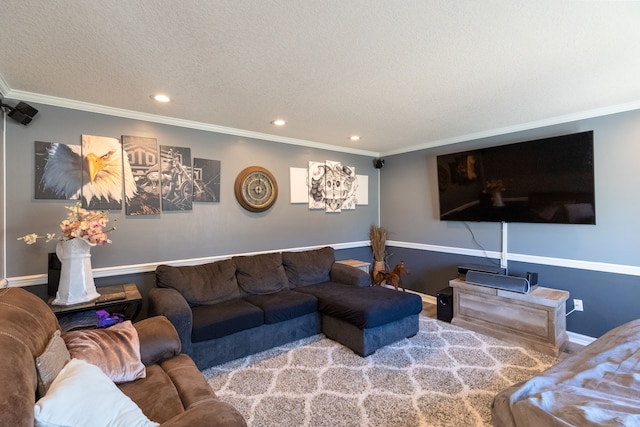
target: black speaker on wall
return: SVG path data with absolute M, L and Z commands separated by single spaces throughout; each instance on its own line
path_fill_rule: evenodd
M 437 292 L 436 296 L 437 302 L 437 319 L 443 321 L 451 323 L 453 316 L 453 290 L 450 286 Z

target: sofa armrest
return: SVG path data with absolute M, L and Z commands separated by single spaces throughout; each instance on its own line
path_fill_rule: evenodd
M 191 308 L 182 295 L 174 289 L 170 288 L 152 288 L 149 293 L 149 314 L 152 316 L 164 316 L 169 320 L 176 330 L 181 341 L 182 352 L 189 354 L 191 350 L 192 316 Z
M 364 287 L 371 286 L 372 283 L 370 275 L 355 267 L 348 265 L 335 262 L 332 267 L 330 273 L 331 280 L 335 282 L 351 285 L 351 286 Z
M 181 345 L 179 336 L 175 328 L 167 318 L 163 316 L 154 316 L 135 323 L 134 326 L 137 331 L 140 343 L 140 349 L 141 359 L 144 365 L 148 366 L 179 355 L 181 351 Z
M 246 427 L 247 423 L 239 412 L 230 405 L 221 401 L 216 398 L 211 399 L 194 404 L 185 411 L 175 416 L 169 420 L 161 424 L 161 427 L 181 427 L 204 426 L 229 427 Z

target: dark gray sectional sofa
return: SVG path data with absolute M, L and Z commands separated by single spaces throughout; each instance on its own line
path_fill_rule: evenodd
M 335 261 L 334 248 L 326 247 L 321 249 L 298 252 L 282 252 L 245 256 L 192 266 L 179 266 L 159 265 L 156 270 L 156 288 L 151 290 L 149 296 L 150 315 L 164 315 L 174 324 L 180 337 L 183 352 L 189 354 L 201 369 L 259 352 L 283 344 L 320 333 L 345 345 L 361 356 L 367 356 L 381 347 L 417 333 L 422 302 L 418 295 L 372 286 L 370 276 L 361 270 Z

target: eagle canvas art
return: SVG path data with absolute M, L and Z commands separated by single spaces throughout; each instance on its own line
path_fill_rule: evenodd
M 119 139 L 99 136 L 82 135 L 82 145 L 36 142 L 36 198 L 80 199 L 85 207 L 92 210 L 121 209 L 123 200 L 132 198 L 136 193 L 136 186 L 131 167 Z

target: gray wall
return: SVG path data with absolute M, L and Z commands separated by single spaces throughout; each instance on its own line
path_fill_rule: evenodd
M 491 264 L 498 260 L 485 257 L 484 251 L 501 252 L 502 224 L 448 222 L 439 220 L 436 155 L 575 132 L 594 130 L 596 202 L 596 225 L 522 224 L 507 224 L 507 246 L 510 274 L 523 275 L 528 271 L 539 271 L 541 285 L 571 291 L 571 298 L 584 299 L 585 312 L 571 314 L 567 319 L 569 331 L 591 336 L 599 336 L 605 331 L 638 316 L 639 311 L 626 301 L 640 300 L 640 187 L 640 168 L 638 164 L 640 141 L 640 110 L 541 128 L 442 147 L 389 156 L 381 173 L 381 224 L 389 230 L 390 238 L 397 245 L 391 249 L 390 265 L 404 258 L 411 261 L 409 268 L 416 273 L 405 279 L 411 289 L 433 295 L 456 275 L 456 265 L 464 263 Z M 465 256 L 470 251 L 474 256 Z
M 222 164 L 221 203 L 195 204 L 192 212 L 171 212 L 152 217 L 126 217 L 123 210 L 110 213 L 119 229 L 112 235 L 113 244 L 92 249 L 93 268 L 118 268 L 123 266 L 300 247 L 368 241 L 369 224 L 378 222 L 378 170 L 373 168 L 370 157 L 251 139 L 36 104 L 41 113 L 28 127 L 6 120 L 6 225 L 6 270 L 2 277 L 13 278 L 47 274 L 46 253 L 54 251 L 54 243 L 28 246 L 15 240 L 26 233 L 56 231 L 68 201 L 34 200 L 34 141 L 79 143 L 81 133 L 115 137 L 130 135 L 157 138 L 159 144 L 191 147 L 192 156 L 221 160 Z M 594 130 L 597 225 L 509 224 L 507 244 L 510 274 L 519 275 L 527 271 L 538 271 L 543 286 L 569 290 L 573 298 L 583 298 L 586 312 L 569 315 L 567 322 L 568 330 L 594 337 L 638 315 L 633 303 L 640 299 L 640 262 L 638 237 L 640 233 L 640 168 L 636 165 L 640 142 L 640 112 L 635 111 L 521 132 L 387 157 L 384 168 L 380 169 L 380 213 L 383 225 L 390 231 L 389 265 L 404 259 L 411 273 L 404 279 L 407 288 L 433 295 L 456 275 L 456 265 L 467 263 L 493 263 L 483 253 L 501 251 L 501 224 L 439 222 L 435 155 L 586 130 Z M 356 173 L 369 175 L 369 205 L 335 215 L 289 203 L 289 167 L 306 167 L 308 160 L 336 160 L 356 167 Z M 239 170 L 253 164 L 269 168 L 275 175 L 281 189 L 277 203 L 268 213 L 248 213 L 239 207 L 233 194 L 233 183 Z M 154 282 L 149 274 L 97 278 L 98 286 L 126 281 L 138 283 L 144 293 Z M 371 260 L 368 247 L 339 250 L 337 257 Z
M 193 211 L 163 213 L 156 216 L 133 217 L 125 215 L 124 211 L 111 211 L 110 218 L 116 221 L 117 230 L 110 236 L 114 244 L 92 248 L 92 263 L 94 268 L 111 267 L 300 247 L 368 241 L 369 224 L 378 222 L 378 174 L 368 156 L 317 149 L 203 131 L 35 104 L 40 113 L 27 128 L 7 119 L 6 151 L 8 162 L 6 169 L 7 182 L 6 209 L 7 270 L 5 276 L 9 278 L 47 273 L 46 253 L 54 251 L 54 242 L 28 246 L 15 240 L 19 236 L 33 232 L 42 233 L 58 230 L 58 225 L 65 215 L 69 201 L 34 199 L 34 141 L 40 141 L 79 144 L 82 134 L 116 137 L 127 135 L 157 138 L 158 144 L 190 147 L 192 156 L 221 160 L 221 201 L 217 203 L 194 203 Z M 352 211 L 331 214 L 309 209 L 306 205 L 289 203 L 289 167 L 305 168 L 310 160 L 319 161 L 332 160 L 355 166 L 357 174 L 369 175 L 369 204 Z M 242 169 L 251 165 L 264 166 L 275 175 L 280 190 L 277 202 L 272 209 L 263 213 L 248 213 L 236 202 L 233 190 L 235 178 Z

